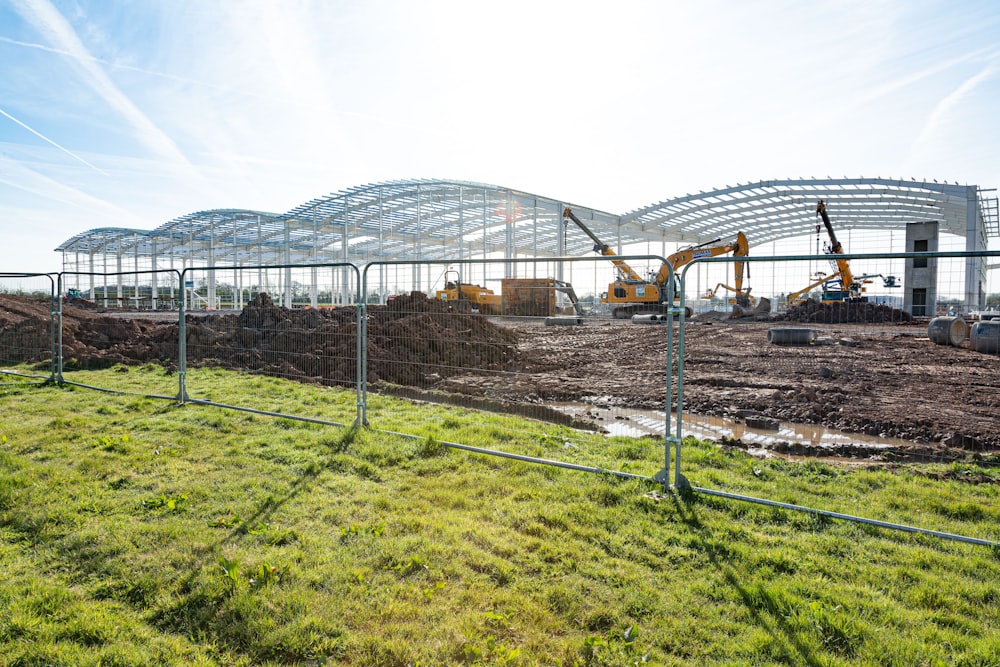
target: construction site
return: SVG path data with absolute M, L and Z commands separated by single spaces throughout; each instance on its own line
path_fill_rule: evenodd
M 995 416 L 1000 398 L 1000 333 L 989 318 L 986 239 L 999 234 L 995 199 L 975 187 L 860 179 L 849 182 L 798 181 L 760 183 L 667 201 L 619 217 L 501 188 L 464 183 L 416 182 L 353 190 L 304 205 L 282 216 L 236 211 L 192 214 L 147 233 L 92 230 L 60 246 L 64 265 L 59 284 L 61 359 L 68 371 L 152 363 L 176 371 L 181 353 L 187 366 L 214 366 L 334 386 L 354 387 L 421 400 L 520 414 L 614 434 L 645 411 L 664 414 L 667 402 L 691 415 L 779 433 L 784 425 L 808 425 L 866 437 L 839 447 L 770 437 L 769 452 L 878 461 L 955 460 L 1000 452 Z M 0 295 L 0 355 L 3 363 L 51 364 L 54 311 L 47 299 Z M 762 262 L 760 245 L 796 235 L 823 239 L 824 271 L 775 274 L 795 262 Z M 859 256 L 843 236 L 863 230 L 898 229 L 907 245 L 890 257 Z M 946 274 L 951 258 L 938 247 L 941 232 L 966 237 L 959 278 Z M 738 428 L 716 438 L 725 445 L 752 448 Z M 943 312 L 945 277 L 957 285 L 958 298 Z M 184 308 L 185 348 L 180 350 L 178 311 Z
M 976 352 L 966 340 L 957 346 L 936 344 L 928 336 L 928 323 L 873 304 L 846 310 L 809 302 L 781 315 L 735 319 L 720 311 L 703 312 L 684 325 L 684 410 L 748 423 L 747 417 L 821 427 L 911 443 L 888 452 L 865 451 L 857 447 L 793 449 L 777 444 L 774 449 L 798 454 L 901 461 L 914 457 L 952 460 L 1000 451 L 995 415 L 1000 403 L 1000 356 Z M 543 320 L 494 317 L 456 311 L 447 303 L 416 292 L 367 309 L 367 380 L 372 390 L 428 401 L 447 402 L 559 421 L 558 405 L 586 405 L 572 421 L 577 427 L 603 430 L 608 420 L 627 419 L 631 410 L 663 410 L 666 360 L 665 326 L 592 319 L 579 326 L 544 326 Z M 345 387 L 358 382 L 354 362 L 356 322 L 353 309 L 307 310 L 278 307 L 263 293 L 238 314 L 189 314 L 186 331 L 187 362 Z M 63 308 L 62 346 L 67 369 L 80 370 L 157 363 L 169 372 L 177 369 L 178 323 L 139 312 L 111 312 L 68 305 Z M 0 296 L 0 350 L 38 350 L 43 357 L 50 334 L 48 303 L 27 297 Z M 792 346 L 768 344 L 769 332 L 780 326 L 814 325 L 821 321 L 823 340 Z M 4 361 L 37 362 L 45 359 L 8 359 Z

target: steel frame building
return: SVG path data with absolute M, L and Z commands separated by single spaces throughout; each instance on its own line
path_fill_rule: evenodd
M 204 210 L 179 217 L 152 230 L 99 228 L 77 234 L 56 248 L 66 272 L 104 273 L 199 267 L 243 267 L 344 262 L 359 266 L 374 261 L 413 260 L 428 261 L 504 257 L 554 258 L 587 255 L 593 243 L 579 230 L 564 225 L 563 210 L 568 205 L 597 235 L 618 250 L 640 243 L 666 243 L 698 244 L 744 231 L 751 246 L 813 233 L 816 201 L 823 198 L 835 213 L 838 229 L 893 230 L 915 223 L 937 222 L 940 231 L 964 238 L 966 251 L 986 250 L 988 238 L 1000 236 L 996 191 L 970 185 L 874 178 L 766 180 L 681 196 L 618 215 L 556 199 L 489 184 L 444 180 L 405 180 L 357 186 L 310 201 L 282 214 L 236 209 Z M 979 303 L 987 263 L 970 258 L 966 266 L 966 304 Z

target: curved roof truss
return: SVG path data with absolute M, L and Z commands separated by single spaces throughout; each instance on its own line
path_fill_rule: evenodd
M 77 234 L 55 249 L 66 253 L 183 259 L 191 264 L 230 265 L 468 259 L 490 255 L 510 257 L 550 257 L 587 255 L 593 242 L 581 231 L 562 221 L 563 201 L 502 187 L 464 181 L 408 180 L 358 186 L 304 203 L 284 215 L 233 208 L 190 213 L 151 230 L 100 228 Z M 605 242 L 620 247 L 643 242 L 702 243 L 744 232 L 752 246 L 814 232 L 816 201 L 824 199 L 837 229 L 902 229 L 907 223 L 937 221 L 942 231 L 965 237 L 971 212 L 984 236 L 1000 237 L 996 196 L 975 186 L 883 179 L 846 179 L 764 181 L 675 198 L 619 215 L 571 204 L 575 213 Z
M 807 179 L 764 181 L 676 198 L 627 213 L 622 218 L 622 226 L 637 225 L 647 233 L 658 232 L 680 241 L 704 242 L 718 236 L 731 236 L 743 230 L 752 246 L 786 238 L 810 234 L 816 225 L 815 209 L 818 201 L 823 198 L 837 229 L 900 229 L 911 223 L 937 221 L 942 231 L 961 236 L 966 236 L 969 205 L 972 201 L 982 227 L 988 236 L 1000 236 L 997 214 L 997 200 L 975 186 L 871 178 L 845 179 Z

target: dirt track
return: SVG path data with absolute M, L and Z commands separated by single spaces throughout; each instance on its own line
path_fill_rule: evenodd
M 704 315 L 687 323 L 684 360 L 684 409 L 689 412 L 737 418 L 752 412 L 774 420 L 818 424 L 843 431 L 906 439 L 949 458 L 972 452 L 980 455 L 1000 451 L 996 417 L 1000 403 L 1000 358 L 961 348 L 932 344 L 926 337 L 928 325 L 872 308 L 845 316 L 814 308 L 796 315 L 828 338 L 827 343 L 793 347 L 767 344 L 767 329 L 789 322 L 728 320 Z M 559 401 L 600 402 L 606 406 L 664 409 L 666 326 L 589 320 L 585 326 L 544 327 L 450 312 L 447 306 L 414 294 L 368 310 L 368 381 L 470 396 L 497 404 L 542 405 Z M 354 383 L 355 325 L 351 309 L 326 311 L 278 309 L 264 294 L 238 315 L 188 316 L 188 363 L 222 366 L 331 384 Z M 64 355 L 71 368 L 99 368 L 121 363 L 176 363 L 177 323 L 150 320 L 135 312 L 132 319 L 68 305 L 64 306 Z M 0 356 L 4 362 L 47 359 L 49 303 L 0 295 Z M 865 323 L 818 324 L 830 320 L 859 320 Z M 26 350 L 21 359 L 11 359 L 11 350 Z

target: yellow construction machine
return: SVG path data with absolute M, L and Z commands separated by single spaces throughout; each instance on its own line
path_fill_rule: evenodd
M 565 314 L 583 315 L 582 307 L 571 284 L 551 278 L 530 279 L 522 278 L 505 278 L 501 280 L 502 287 L 500 295 L 480 285 L 462 282 L 459 272 L 448 269 L 444 275 L 444 288 L 436 291 L 436 299 L 454 304 L 459 312 L 477 311 L 484 315 L 527 316 L 551 316 Z M 564 305 L 567 300 L 570 306 Z
M 679 286 L 675 273 L 678 269 L 696 259 L 732 253 L 736 256 L 748 255 L 749 247 L 745 234 L 739 232 L 734 243 L 720 244 L 720 239 L 682 249 L 669 256 L 658 272 L 652 273 L 649 279 L 645 279 L 621 259 L 612 260 L 617 272 L 616 279 L 609 285 L 607 293 L 601 296 L 604 302 L 612 305 L 612 317 L 623 319 L 638 314 L 665 313 L 670 306 L 668 302 L 668 283 L 670 275 L 674 271 L 674 301 L 679 301 Z M 604 256 L 613 257 L 617 254 L 604 243 L 567 207 L 564 211 L 564 217 L 574 222 L 594 243 L 594 251 Z M 737 278 L 736 288 L 737 298 L 748 298 L 749 290 L 741 290 L 745 262 L 737 262 L 736 274 Z M 694 312 L 687 306 L 684 314 L 689 317 Z
M 443 289 L 436 291 L 436 299 L 456 304 L 454 305 L 459 311 L 468 312 L 475 310 L 484 315 L 500 315 L 502 303 L 502 295 L 496 294 L 490 289 L 474 284 L 462 282 L 460 274 L 456 271 L 445 271 L 444 279 L 445 283 Z
M 750 294 L 751 288 L 745 290 L 719 282 L 714 289 L 709 289 L 700 297 L 704 300 L 710 300 L 716 298 L 720 290 L 735 293 L 735 296 L 729 297 L 726 300 L 729 305 L 736 305 L 751 306 L 756 303 L 756 298 Z
M 871 283 L 870 276 L 855 276 L 851 270 L 848 260 L 842 256 L 844 252 L 841 244 L 837 238 L 829 218 L 824 200 L 819 200 L 816 209 L 816 215 L 820 216 L 831 242 L 824 247 L 824 252 L 835 257 L 831 260 L 838 270 L 828 275 L 817 274 L 817 278 L 809 286 L 788 295 L 787 304 L 799 303 L 805 300 L 804 296 L 812 290 L 822 286 L 821 300 L 825 303 L 838 302 L 861 302 L 869 300 L 863 294 L 866 290 L 866 285 Z M 895 276 L 883 277 L 887 286 L 895 286 Z M 820 227 L 817 223 L 817 234 Z

